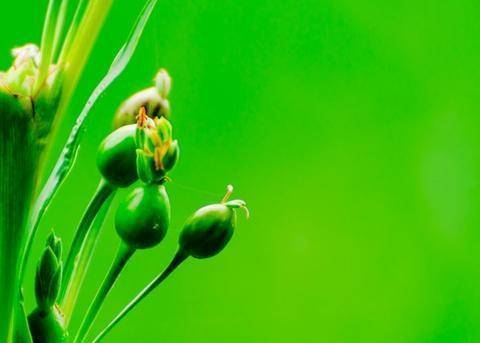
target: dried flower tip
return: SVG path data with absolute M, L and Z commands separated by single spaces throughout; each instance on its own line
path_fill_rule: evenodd
M 139 113 L 137 117 L 137 127 L 142 128 L 147 128 L 148 118 L 145 106 L 142 106 L 139 111 Z
M 168 96 L 171 90 L 172 79 L 166 70 L 166 69 L 161 68 L 155 77 L 154 81 L 158 92 L 162 99 L 166 99 Z
M 233 192 L 233 185 L 229 184 L 228 186 L 227 184 L 227 191 L 223 198 L 222 198 L 221 202 L 222 204 L 226 203 L 232 194 Z
M 13 65 L 14 68 L 19 68 L 23 64 L 27 63 L 31 61 L 34 63 L 35 67 L 38 67 L 40 60 L 40 49 L 34 44 L 26 44 L 26 45 L 12 49 L 12 55 L 15 59 Z

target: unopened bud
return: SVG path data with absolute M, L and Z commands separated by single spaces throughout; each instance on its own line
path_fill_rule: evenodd
M 62 258 L 62 242 L 60 238 L 56 236 L 52 229 L 52 231 L 50 234 L 47 239 L 47 246 L 51 248 L 54 253 L 56 257 L 59 262 Z
M 139 112 L 142 107 L 145 108 L 148 117 L 153 118 L 169 117 L 171 111 L 168 97 L 171 87 L 171 78 L 165 69 L 161 69 L 157 74 L 154 80 L 155 86 L 144 89 L 134 94 L 124 101 L 118 109 L 114 118 L 114 124 L 115 128 L 136 123 L 136 119 Z
M 172 79 L 166 70 L 167 69 L 161 69 L 157 74 L 155 77 L 155 84 L 158 92 L 163 99 L 167 99 L 171 90 Z
M 165 118 L 156 118 L 152 125 L 151 119 L 146 117 L 146 112 L 144 108 L 141 108 L 138 118 L 137 125 L 136 141 L 137 149 L 137 173 L 139 177 L 143 182 L 148 184 L 153 183 L 160 183 L 164 181 L 167 172 L 173 169 L 178 159 L 179 154 L 178 141 L 172 141 L 172 124 Z
M 57 259 L 56 255 L 48 245 L 42 255 L 41 259 L 37 268 L 35 284 L 35 291 L 38 307 L 46 309 L 50 308 L 55 304 L 60 288 L 62 269 L 61 261 Z

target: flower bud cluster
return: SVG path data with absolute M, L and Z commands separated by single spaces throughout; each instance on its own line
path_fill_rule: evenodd
M 62 264 L 61 260 L 62 250 L 62 241 L 52 232 L 48 238 L 47 243 L 36 270 L 35 291 L 38 307 L 38 308 L 46 310 L 52 308 L 55 304 L 60 290 L 62 274 Z
M 139 113 L 137 123 L 136 141 L 137 151 L 137 170 L 138 176 L 145 184 L 158 183 L 164 182 L 167 172 L 173 169 L 178 160 L 179 154 L 179 150 L 178 141 L 172 139 L 172 124 L 164 117 L 152 119 L 147 115 L 146 109 L 142 107 Z

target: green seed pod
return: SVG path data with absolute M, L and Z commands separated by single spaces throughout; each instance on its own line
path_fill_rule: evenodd
M 190 256 L 201 259 L 211 257 L 221 252 L 228 243 L 233 235 L 236 224 L 236 217 L 235 208 L 246 208 L 245 202 L 241 200 L 237 200 L 227 201 L 233 190 L 232 186 L 229 186 L 227 194 L 220 204 L 208 205 L 196 211 L 186 222 L 180 236 L 179 242 L 180 248 Z
M 171 79 L 166 70 L 162 68 L 157 74 L 154 80 L 155 86 L 140 91 L 134 94 L 121 104 L 114 117 L 114 127 L 118 128 L 122 126 L 133 124 L 136 122 L 136 118 L 139 112 L 140 108 L 144 107 L 146 110 L 150 118 L 170 117 L 170 104 L 168 98 L 171 88 Z
M 115 220 L 116 231 L 124 242 L 130 247 L 137 249 L 141 249 L 153 247 L 161 242 L 165 236 L 170 223 L 170 202 L 166 191 L 163 185 L 152 184 L 150 185 L 144 185 L 135 189 L 120 205 L 116 213 Z
M 68 341 L 68 334 L 65 328 L 64 318 L 58 308 L 56 306 L 47 310 L 36 308 L 28 317 L 28 322 L 32 338 L 34 343 L 62 343 Z
M 116 130 L 104 139 L 99 148 L 97 156 L 97 165 L 104 179 L 114 186 L 119 187 L 127 187 L 136 181 L 138 178 L 136 170 L 136 147 L 135 143 L 136 125 L 127 125 Z

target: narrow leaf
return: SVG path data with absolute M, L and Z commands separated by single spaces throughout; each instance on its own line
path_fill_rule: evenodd
M 41 192 L 36 202 L 25 252 L 24 251 L 23 271 L 25 268 L 25 261 L 28 256 L 34 236 L 42 216 L 48 207 L 56 192 L 70 171 L 75 161 L 84 128 L 85 121 L 92 108 L 100 96 L 108 87 L 124 70 L 133 55 L 145 26 L 158 0 L 147 0 L 146 4 L 139 16 L 134 27 L 125 43 L 116 56 L 108 72 L 93 92 L 87 102 L 77 119 L 58 160 L 53 170 Z
M 84 0 L 79 0 L 77 4 L 73 18 L 68 30 L 65 38 L 59 55 L 58 62 L 61 65 L 63 65 L 65 61 L 65 58 L 68 53 L 78 29 L 87 2 Z
M 47 13 L 42 35 L 41 50 L 41 60 L 39 70 L 39 74 L 36 82 L 35 89 L 35 94 L 43 83 L 47 76 L 49 67 L 51 63 L 54 51 L 55 39 L 55 31 L 57 24 L 57 20 L 59 16 L 59 12 L 61 11 L 61 0 L 50 0 L 48 4 Z
M 61 4 L 56 22 L 55 29 L 53 45 L 52 52 L 52 61 L 55 60 L 56 56 L 58 55 L 58 51 L 60 47 L 61 39 L 62 38 L 64 33 L 65 22 L 68 6 L 69 8 L 69 0 L 62 0 Z

